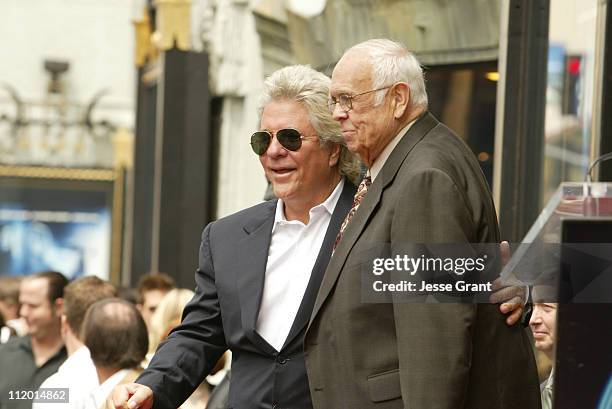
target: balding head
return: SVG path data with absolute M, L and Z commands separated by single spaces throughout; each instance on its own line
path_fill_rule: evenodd
M 145 357 L 148 347 L 148 337 L 146 327 L 141 315 L 134 305 L 121 299 L 113 298 L 95 302 L 87 312 L 82 330 L 82 338 L 85 345 L 89 348 L 93 362 L 98 367 L 125 369 L 138 367 Z
M 348 49 L 343 57 L 356 56 L 361 59 L 361 64 L 367 67 L 373 88 L 380 88 L 392 83 L 403 82 L 409 85 L 412 105 L 424 109 L 428 107 L 428 102 L 423 71 L 420 64 L 416 58 L 403 44 L 387 39 L 371 39 L 358 44 Z M 378 93 L 376 103 L 381 104 L 383 97 L 383 93 Z

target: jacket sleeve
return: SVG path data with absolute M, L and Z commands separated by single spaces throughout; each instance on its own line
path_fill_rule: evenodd
M 184 309 L 182 323 L 177 327 L 172 332 L 158 348 L 149 366 L 135 382 L 149 386 L 154 391 L 154 408 L 176 408 L 187 399 L 213 368 L 217 361 L 227 348 L 223 330 L 219 301 L 215 281 L 215 275 L 211 247 L 211 231 L 213 227 L 213 222 L 204 229 L 199 254 L 199 267 L 195 274 L 196 292 L 193 298 Z
M 436 304 L 420 302 L 413 303 L 394 302 L 394 317 L 396 329 L 401 389 L 404 406 L 410 408 L 447 409 L 458 409 L 464 407 L 471 363 L 472 333 L 478 307 L 473 304 Z M 429 169 L 418 173 L 407 179 L 394 211 L 391 236 L 392 246 L 410 243 L 419 244 L 444 243 L 467 243 L 473 240 L 474 225 L 466 198 L 446 173 L 436 169 Z

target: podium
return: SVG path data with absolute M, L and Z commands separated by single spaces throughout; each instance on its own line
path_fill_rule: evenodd
M 612 409 L 612 183 L 562 183 L 525 237 L 502 272 L 502 278 L 514 276 L 532 288 L 532 301 L 545 303 L 558 302 L 557 317 L 555 370 L 553 397 L 553 409 Z
M 612 183 L 566 183 L 561 184 L 528 232 L 521 243 L 511 246 L 513 255 L 501 273 L 502 279 L 509 282 L 519 282 L 525 285 L 540 287 L 544 302 L 581 303 L 612 303 Z M 610 274 L 605 273 L 610 268 Z

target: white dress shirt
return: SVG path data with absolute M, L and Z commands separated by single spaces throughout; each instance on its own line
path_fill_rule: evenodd
M 82 346 L 65 360 L 56 373 L 52 375 L 41 384 L 40 388 L 69 388 L 68 395 L 69 403 L 33 403 L 32 409 L 82 408 L 85 400 L 91 391 L 99 386 L 98 376 L 94 364 L 90 357 L 90 352 L 86 346 Z
M 84 409 L 98 409 L 102 407 L 108 397 L 115 386 L 117 385 L 125 378 L 129 371 L 129 369 L 122 369 L 114 374 L 92 391 L 90 392 L 84 405 Z
M 418 118 L 409 123 L 408 125 L 401 129 L 399 133 L 390 141 L 378 157 L 374 161 L 374 162 L 369 170 L 372 182 L 376 179 L 382 168 L 394 149 L 401 140 L 404 135 L 408 131 Z
M 554 383 L 554 367 L 550 371 L 549 377 L 540 385 L 541 391 L 541 403 L 542 409 L 552 409 L 552 399 Z
M 306 225 L 297 220 L 286 221 L 282 199 L 278 200 L 266 267 L 263 295 L 256 327 L 257 332 L 272 346 L 278 351 L 282 349 L 296 316 L 309 281 L 316 259 L 321 247 L 334 209 L 341 194 L 344 184 L 343 178 L 328 198 L 322 203 L 309 210 L 310 219 Z

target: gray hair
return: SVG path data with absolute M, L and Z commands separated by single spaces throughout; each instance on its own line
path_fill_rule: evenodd
M 266 105 L 273 101 L 291 100 L 301 103 L 308 112 L 310 122 L 318 136 L 321 146 L 326 147 L 333 145 L 339 145 L 341 149 L 338 164 L 339 173 L 355 183 L 359 182 L 361 164 L 357 156 L 349 151 L 341 134 L 339 123 L 333 119 L 328 107 L 329 88 L 331 80 L 325 74 L 321 73 L 306 65 L 294 65 L 282 68 L 267 77 L 264 83 L 263 93 L 259 103 L 259 112 L 260 118 Z
M 418 107 L 427 108 L 428 102 L 423 71 L 421 65 L 413 54 L 402 44 L 388 39 L 371 39 L 351 47 L 348 51 L 358 50 L 367 52 L 370 57 L 370 61 L 372 68 L 372 85 L 374 89 L 381 88 L 399 82 L 404 82 L 408 84 L 410 88 L 410 97 L 414 106 Z M 382 92 L 378 92 L 375 101 L 377 105 L 382 103 L 385 94 Z

